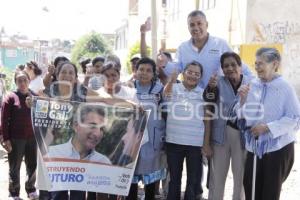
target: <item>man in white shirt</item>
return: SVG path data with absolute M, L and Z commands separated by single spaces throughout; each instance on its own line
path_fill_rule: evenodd
M 177 48 L 176 57 L 174 60 L 176 62 L 170 62 L 165 54 L 159 54 L 157 65 L 161 70 L 158 71 L 160 72 L 159 77 L 162 79 L 168 78 L 175 69 L 179 73 L 183 71 L 187 64 L 193 61 L 196 61 L 202 64 L 203 68 L 203 75 L 198 85 L 204 89 L 206 87 L 211 76 L 217 73 L 222 74 L 220 62 L 220 58 L 223 53 L 230 51 L 232 51 L 226 41 L 220 38 L 215 37 L 208 33 L 208 22 L 206 16 L 203 12 L 199 10 L 195 10 L 189 14 L 187 19 L 189 32 L 190 32 L 191 38 L 183 43 Z M 252 76 L 251 72 L 247 66 L 243 65 L 242 68 L 242 74 Z
M 111 164 L 110 160 L 105 156 L 95 151 L 95 147 L 99 144 L 103 136 L 103 128 L 105 124 L 105 113 L 103 109 L 99 107 L 91 106 L 83 106 L 78 108 L 77 112 L 77 116 L 73 116 L 74 120 L 73 128 L 75 132 L 74 136 L 66 143 L 49 147 L 48 156 L 50 157 L 63 158 L 78 159 L 104 163 L 107 164 Z

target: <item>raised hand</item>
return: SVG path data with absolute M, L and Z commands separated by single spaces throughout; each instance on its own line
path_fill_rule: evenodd
M 25 102 L 26 106 L 29 108 L 31 108 L 33 104 L 33 101 L 32 96 L 29 92 L 29 96 L 26 97 Z
M 49 64 L 48 67 L 48 73 L 52 75 L 55 73 L 55 66 L 53 64 Z
M 177 79 L 178 75 L 177 71 L 175 68 L 174 71 L 172 73 L 170 77 L 170 81 L 173 83 L 175 83 Z
M 162 53 L 159 53 L 157 57 L 157 61 L 156 64 L 157 62 L 157 67 L 162 68 L 163 68 L 167 65 L 168 61 L 168 59 L 166 55 Z
M 245 102 L 247 98 L 248 93 L 250 89 L 250 84 L 245 84 L 247 85 L 241 85 L 239 89 L 238 88 L 238 93 L 240 97 L 240 102 L 241 106 L 244 105 Z
M 208 83 L 209 87 L 211 88 L 215 88 L 217 85 L 218 78 L 217 74 L 213 74 L 210 79 Z
M 141 25 L 140 27 L 140 31 L 141 33 L 145 33 L 150 30 L 148 29 L 146 23 L 145 23 Z
M 86 69 L 86 76 L 90 77 L 90 75 L 91 77 L 93 73 L 93 69 L 89 67 Z

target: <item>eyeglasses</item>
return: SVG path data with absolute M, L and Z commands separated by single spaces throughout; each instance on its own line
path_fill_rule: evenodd
M 199 72 L 195 72 L 190 70 L 186 70 L 185 73 L 189 75 L 193 75 L 197 77 L 200 77 L 201 75 L 201 73 Z
M 256 67 L 263 67 L 273 63 L 273 61 L 269 62 L 261 61 L 256 61 L 254 65 Z

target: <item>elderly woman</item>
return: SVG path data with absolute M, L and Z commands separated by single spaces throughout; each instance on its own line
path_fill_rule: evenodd
M 211 161 L 211 167 L 212 173 L 210 174 L 209 199 L 223 199 L 224 193 L 224 188 L 229 167 L 230 161 L 231 164 L 234 182 L 233 195 L 233 199 L 244 199 L 244 194 L 242 186 L 244 167 L 245 153 L 242 140 L 242 137 L 236 123 L 230 120 L 230 113 L 238 96 L 237 91 L 241 85 L 249 82 L 249 78 L 242 75 L 241 70 L 242 63 L 240 58 L 235 52 L 226 52 L 221 57 L 220 61 L 224 76 L 217 78 L 216 75 L 211 77 L 208 87 L 205 90 L 204 95 L 208 100 L 211 96 L 216 103 L 217 108 L 216 116 L 218 117 L 212 121 L 212 136 L 207 138 L 211 138 L 213 155 Z M 210 149 L 209 141 L 204 145 Z
M 255 69 L 259 78 L 253 81 L 250 85 L 241 86 L 239 93 L 240 95 L 240 100 L 237 111 L 238 117 L 245 119 L 245 144 L 247 152 L 244 179 L 244 183 L 246 200 L 251 200 L 253 164 L 254 153 L 258 156 L 256 168 L 255 200 L 279 200 L 282 184 L 288 176 L 293 165 L 294 159 L 294 143 L 296 139 L 295 131 L 299 130 L 300 114 L 300 104 L 294 89 L 282 76 L 277 73 L 280 66 L 281 57 L 278 51 L 273 48 L 261 48 L 256 53 Z
M 244 199 L 244 193 L 242 185 L 243 179 L 245 155 L 245 151 L 243 146 L 242 137 L 236 123 L 230 120 L 230 114 L 238 95 L 237 93 L 240 86 L 249 82 L 249 79 L 241 74 L 241 66 L 242 64 L 239 55 L 233 52 L 226 52 L 221 57 L 220 61 L 224 76 L 217 78 L 216 75 L 211 77 L 209 84 L 204 93 L 205 98 L 213 97 L 214 102 L 216 102 L 217 109 L 215 115 L 217 116 L 212 122 L 212 133 L 211 137 L 213 155 L 211 161 L 211 167 L 212 173 L 210 173 L 209 199 L 216 200 L 222 200 L 224 195 L 224 188 L 230 163 L 232 169 L 234 186 L 233 189 L 233 199 L 236 200 Z M 204 147 L 210 147 L 208 142 Z M 214 95 L 212 96 L 212 91 Z
M 198 86 L 198 84 L 203 74 L 203 68 L 201 64 L 195 61 L 187 64 L 183 72 L 183 83 L 176 83 L 177 77 L 176 71 L 172 73 L 171 80 L 166 85 L 164 89 L 164 95 L 168 101 L 168 110 L 166 134 L 166 145 L 167 161 L 170 172 L 169 192 L 168 190 L 167 200 L 180 200 L 181 192 L 181 182 L 184 159 L 186 159 L 187 179 L 186 189 L 184 199 L 201 199 L 202 194 L 203 192 L 200 184 L 202 177 L 202 154 L 201 154 L 204 138 L 207 126 L 204 125 L 205 121 L 203 119 L 204 111 L 202 95 L 204 90 Z

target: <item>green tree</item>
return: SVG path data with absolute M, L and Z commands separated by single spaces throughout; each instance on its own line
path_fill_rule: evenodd
M 132 73 L 131 68 L 130 60 L 133 55 L 140 53 L 140 41 L 137 41 L 130 49 L 129 53 L 126 60 L 126 64 L 127 70 L 129 74 Z M 148 45 L 147 47 L 147 56 L 149 56 L 151 52 L 151 49 Z
M 101 34 L 94 32 L 92 32 L 88 34 L 83 36 L 78 40 L 76 41 L 74 47 L 72 48 L 71 55 L 71 61 L 77 64 L 79 63 L 80 59 L 85 58 L 93 58 L 100 55 L 105 55 L 110 53 L 111 52 L 111 48 L 103 38 Z
M 5 74 L 5 78 L 2 78 L 3 81 L 4 79 L 5 89 L 6 91 L 10 91 L 15 89 L 16 85 L 15 87 L 14 78 L 14 71 L 6 67 L 1 66 L 0 69 L 0 73 Z

